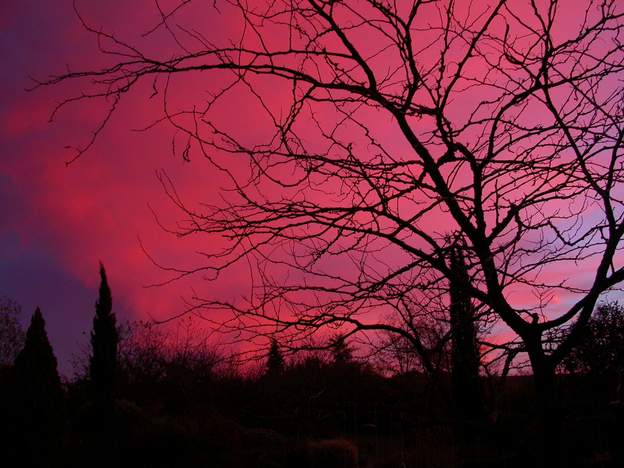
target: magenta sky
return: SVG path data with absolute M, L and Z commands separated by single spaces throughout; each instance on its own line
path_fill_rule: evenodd
M 156 177 L 156 171 L 163 169 L 188 181 L 188 190 L 198 189 L 197 169 L 171 158 L 169 138 L 162 134 L 138 135 L 129 130 L 148 123 L 150 109 L 135 107 L 115 121 L 87 157 L 66 168 L 65 163 L 70 154 L 64 147 L 81 141 L 97 118 L 97 109 L 77 108 L 61 116 L 55 125 L 48 125 L 49 114 L 63 90 L 26 93 L 25 88 L 32 85 L 28 76 L 46 76 L 69 63 L 88 63 L 95 46 L 93 39 L 84 32 L 73 12 L 71 1 L 28 0 L 23 2 L 3 2 L 0 6 L 0 54 L 2 58 L 0 106 L 0 147 L 2 151 L 0 170 L 0 293 L 18 300 L 24 308 L 25 322 L 36 305 L 41 306 L 56 353 L 64 363 L 86 342 L 97 293 L 98 261 L 102 260 L 107 268 L 114 296 L 115 311 L 123 319 L 162 317 L 179 310 L 183 285 L 147 290 L 142 286 L 164 279 L 140 250 L 138 238 L 151 250 L 157 245 L 159 259 L 181 258 L 155 224 L 148 203 L 167 218 L 168 205 Z M 97 2 L 81 2 L 92 18 L 106 20 L 117 11 L 111 3 L 110 9 L 92 8 Z
M 183 282 L 146 290 L 145 285 L 167 278 L 148 261 L 140 249 L 138 239 L 161 261 L 190 265 L 195 261 L 192 252 L 161 231 L 153 219 L 150 205 L 168 222 L 176 220 L 176 213 L 169 205 L 156 176 L 157 171 L 164 170 L 178 180 L 184 193 L 205 200 L 215 199 L 219 182 L 205 162 L 196 159 L 189 164 L 172 157 L 170 134 L 167 130 L 137 133 L 130 130 L 146 125 L 160 108 L 141 95 L 128 99 L 89 154 L 67 168 L 65 162 L 71 155 L 64 145 L 84 143 L 99 116 L 100 109 L 88 106 L 74 107 L 59 116 L 54 126 L 48 124 L 49 112 L 67 89 L 59 88 L 27 93 L 23 90 L 31 85 L 28 76 L 43 77 L 61 70 L 66 64 L 94 64 L 95 39 L 84 31 L 73 12 L 71 0 L 25 0 L 0 3 L 0 53 L 2 57 L 0 107 L 0 147 L 2 151 L 0 170 L 0 294 L 12 297 L 23 305 L 27 317 L 38 304 L 42 309 L 54 347 L 63 362 L 80 349 L 90 327 L 96 293 L 98 260 L 103 261 L 108 271 L 117 313 L 122 319 L 147 318 L 164 318 L 180 310 L 180 296 L 188 292 L 191 285 Z M 130 34 L 133 39 L 158 19 L 152 2 L 105 2 L 83 0 L 78 2 L 84 15 L 94 23 L 112 26 L 117 34 Z M 229 273 L 218 286 L 219 294 L 235 295 L 246 287 L 247 274 L 241 269 Z M 254 127 L 253 108 L 225 115 L 225 119 L 249 129 Z M 236 26 L 222 23 L 208 15 L 205 22 L 213 34 L 223 33 Z M 201 78 L 188 86 L 201 86 Z M 276 92 L 273 98 L 278 103 L 282 97 Z

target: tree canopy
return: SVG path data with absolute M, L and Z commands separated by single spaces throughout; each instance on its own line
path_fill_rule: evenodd
M 598 305 L 591 317 L 578 343 L 563 363 L 563 367 L 569 372 L 587 374 L 594 376 L 603 375 L 613 376 L 624 372 L 624 308 L 619 302 L 605 302 Z

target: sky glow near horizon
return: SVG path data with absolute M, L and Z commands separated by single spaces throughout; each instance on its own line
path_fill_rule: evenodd
M 201 277 L 149 289 L 144 286 L 165 281 L 170 277 L 154 266 L 143 252 L 140 243 L 163 265 L 193 266 L 199 262 L 196 250 L 219 247 L 219 240 L 208 235 L 182 242 L 161 230 L 152 213 L 165 225 L 172 225 L 181 218 L 164 193 L 156 175 L 165 173 L 172 178 L 185 201 L 218 203 L 221 188 L 228 182 L 197 154 L 188 162 L 171 154 L 173 130 L 163 125 L 138 133 L 162 114 L 162 100 L 150 99 L 151 83 L 144 83 L 122 100 L 120 107 L 89 152 L 67 167 L 64 163 L 73 156 L 64 146 L 85 144 L 102 115 L 103 107 L 89 103 L 70 106 L 48 124 L 49 114 L 59 100 L 76 90 L 65 85 L 26 93 L 24 89 L 32 84 L 27 76 L 44 77 L 66 69 L 82 69 L 107 63 L 98 53 L 95 38 L 84 30 L 73 11 L 71 1 L 26 0 L 0 5 L 0 48 L 4 65 L 0 74 L 3 92 L 0 98 L 0 140 L 3 154 L 0 169 L 0 292 L 22 303 L 27 318 L 37 304 L 42 309 L 54 347 L 63 363 L 84 345 L 91 322 L 98 281 L 98 260 L 105 264 L 113 293 L 114 307 L 121 320 L 167 318 L 184 307 L 181 297 L 201 287 L 201 294 L 231 298 L 250 292 L 249 266 L 240 262 L 215 283 L 204 282 Z M 84 0 L 77 3 L 86 23 L 135 41 L 163 57 L 174 51 L 171 41 L 161 29 L 145 38 L 140 36 L 160 20 L 153 2 L 101 2 Z M 221 125 L 233 131 L 242 130 L 247 144 L 266 139 L 266 113 L 243 92 L 233 93 L 211 112 L 219 115 Z M 179 23 L 192 22 L 210 32 L 210 37 L 223 38 L 241 33 L 234 15 L 219 14 L 209 8 L 200 16 L 197 9 L 180 12 Z M 225 81 L 226 76 L 199 74 L 181 79 L 172 95 L 173 102 L 191 105 L 205 94 L 206 80 Z M 288 89 L 273 86 L 271 80 L 257 80 L 255 91 L 269 97 L 266 102 L 275 112 L 289 103 Z M 387 116 L 379 116 L 374 130 L 387 141 L 393 152 L 400 153 L 403 146 Z M 561 36 L 575 29 L 579 12 L 567 7 L 560 10 Z M 458 116 L 481 97 L 469 95 L 454 105 Z M 512 303 L 521 304 L 527 302 L 521 290 L 511 293 Z M 372 64 L 382 68 L 390 58 L 381 54 Z M 264 39 L 277 45 L 285 38 L 277 34 Z M 572 299 L 558 296 L 552 304 L 568 305 Z M 300 128 L 302 135 L 314 137 L 313 129 Z M 591 267 L 580 266 L 577 273 L 591 274 Z M 160 2 L 165 11 L 177 2 Z M 442 217 L 431 218 L 432 225 L 446 221 Z M 399 262 L 396 252 L 388 251 L 388 257 Z M 337 117 L 329 113 L 320 117 L 329 121 Z M 245 173 L 244 163 L 235 169 Z

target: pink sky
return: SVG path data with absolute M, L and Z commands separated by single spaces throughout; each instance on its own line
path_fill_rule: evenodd
M 53 343 L 64 362 L 85 343 L 96 297 L 98 260 L 107 267 L 117 312 L 122 319 L 164 318 L 181 310 L 181 297 L 200 285 L 205 293 L 231 299 L 248 291 L 249 277 L 244 265 L 233 269 L 216 284 L 184 280 L 171 285 L 147 289 L 143 286 L 168 279 L 142 253 L 138 240 L 164 264 L 191 266 L 199 262 L 194 250 L 219 242 L 206 237 L 183 243 L 160 231 L 149 207 L 153 208 L 166 223 L 174 223 L 180 216 L 171 206 L 156 177 L 157 171 L 164 171 L 176 180 L 179 191 L 189 200 L 216 201 L 224 181 L 208 163 L 197 157 L 188 163 L 171 155 L 172 130 L 163 125 L 144 134 L 131 131 L 149 124 L 160 109 L 160 101 L 147 99 L 150 86 L 143 86 L 127 98 L 91 151 L 67 168 L 65 162 L 72 155 L 64 146 L 84 144 L 102 112 L 101 105 L 73 106 L 60 114 L 52 126 L 47 121 L 54 104 L 72 90 L 66 86 L 27 93 L 23 90 L 30 85 L 29 76 L 43 77 L 62 70 L 67 63 L 75 66 L 101 63 L 93 37 L 85 32 L 73 12 L 71 1 L 28 0 L 21 2 L 8 2 L 0 6 L 0 53 L 2 57 L 0 108 L 0 139 L 3 163 L 0 167 L 0 294 L 11 296 L 23 304 L 26 316 L 39 304 L 47 321 Z M 153 2 L 78 1 L 86 20 L 165 55 L 170 43 L 161 31 L 145 39 L 139 34 L 159 19 Z M 225 127 L 242 129 L 250 142 L 262 137 L 262 126 L 257 124 L 262 111 L 243 94 L 234 94 L 217 110 Z M 184 12 L 178 21 L 199 24 L 217 38 L 237 33 L 239 24 L 207 9 L 200 18 Z M 192 102 L 204 93 L 206 75 L 198 75 L 179 83 L 178 102 Z M 288 102 L 287 90 L 273 87 L 269 81 L 257 85 L 274 110 Z M 562 9 L 562 35 L 574 27 L 574 8 Z M 396 143 L 390 121 L 378 121 L 376 131 Z M 382 69 L 389 57 L 382 57 L 374 64 Z M 459 113 L 472 99 L 456 104 Z M 161 2 L 164 9 L 176 2 Z M 268 40 L 281 41 L 278 34 Z

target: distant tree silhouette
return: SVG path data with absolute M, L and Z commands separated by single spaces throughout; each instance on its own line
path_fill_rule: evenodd
M 284 359 L 277 340 L 274 338 L 272 338 L 270 347 L 268 352 L 266 368 L 266 375 L 270 376 L 274 376 L 282 374 L 284 370 Z
M 18 318 L 21 313 L 21 306 L 13 300 L 7 297 L 0 297 L 0 366 L 12 365 L 18 353 L 23 348 L 25 335 L 23 330 L 19 322 Z
M 115 315 L 112 311 L 112 298 L 105 271 L 104 266 L 100 263 L 100 272 L 101 282 L 99 292 L 99 297 L 96 303 L 96 309 L 91 336 L 92 352 L 89 365 L 89 373 L 98 403 L 110 405 L 113 401 L 118 361 L 117 353 L 119 340 Z
M 38 307 L 32 317 L 26 336 L 25 344 L 15 360 L 14 371 L 15 408 L 14 419 L 18 436 L 17 445 L 26 452 L 18 454 L 25 465 L 31 463 L 35 466 L 53 466 L 62 439 L 64 424 L 64 396 L 57 368 L 57 361 L 49 341 L 45 328 L 45 322 Z
M 351 363 L 353 359 L 352 350 L 348 344 L 344 335 L 337 335 L 332 341 L 331 350 L 334 363 L 339 365 Z

